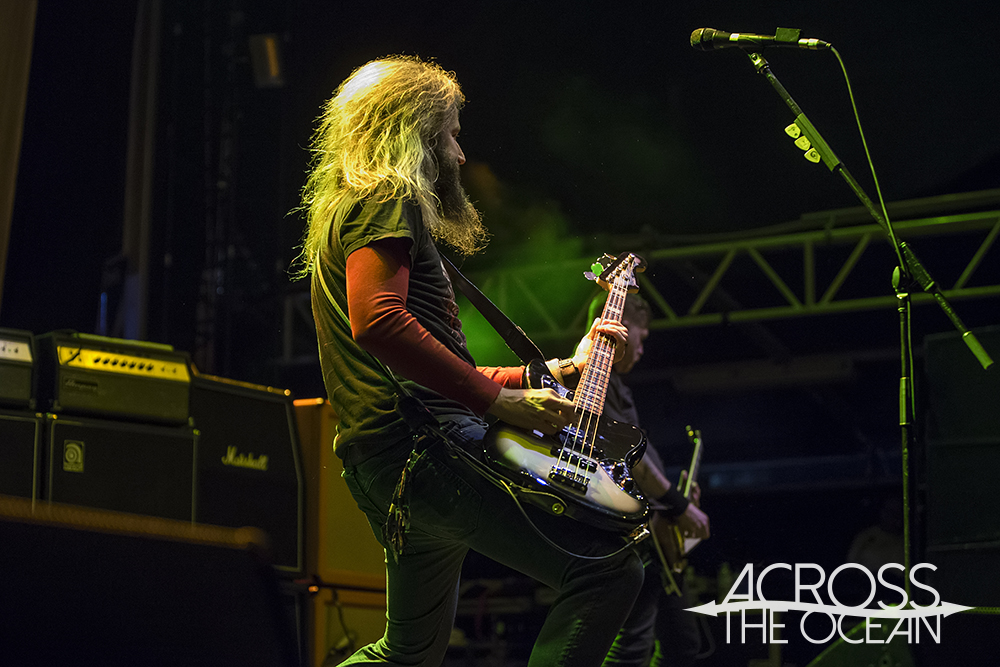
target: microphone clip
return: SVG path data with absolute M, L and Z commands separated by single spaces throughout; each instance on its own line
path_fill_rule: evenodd
M 801 29 L 789 28 L 779 28 L 776 29 L 774 40 L 777 45 L 782 45 L 797 46 L 800 38 Z

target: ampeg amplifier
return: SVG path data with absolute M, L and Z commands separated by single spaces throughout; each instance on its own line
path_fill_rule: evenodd
M 0 404 L 8 406 L 33 409 L 35 404 L 34 387 L 34 372 L 35 356 L 33 338 L 31 332 L 9 329 L 0 329 Z
M 166 426 L 49 414 L 46 418 L 44 441 L 45 475 L 42 496 L 45 501 L 193 522 L 195 497 L 195 463 L 198 443 L 197 432 L 189 426 Z
M 39 409 L 59 413 L 118 417 L 128 420 L 182 425 L 188 423 L 189 413 L 190 375 L 187 355 L 176 351 L 169 345 L 112 338 L 68 331 L 56 331 L 37 336 L 39 356 L 39 380 L 38 387 Z

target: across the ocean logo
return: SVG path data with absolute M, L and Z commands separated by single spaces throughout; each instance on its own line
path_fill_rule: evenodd
M 935 571 L 937 566 L 927 563 L 916 564 L 908 570 L 898 563 L 888 563 L 880 567 L 876 575 L 859 563 L 847 563 L 836 568 L 828 578 L 822 567 L 813 563 L 798 564 L 776 563 L 765 567 L 755 579 L 753 564 L 747 564 L 720 604 L 713 601 L 687 610 L 713 616 L 726 613 L 726 642 L 732 644 L 734 624 L 738 629 L 738 640 L 741 644 L 760 636 L 762 643 L 789 643 L 780 637 L 785 626 L 781 614 L 791 611 L 804 612 L 799 622 L 799 631 L 806 640 L 814 644 L 825 644 L 838 636 L 848 643 L 888 643 L 898 638 L 912 644 L 926 641 L 941 642 L 941 618 L 973 608 L 942 601 L 940 595 L 933 587 L 919 581 L 916 575 L 923 570 Z M 763 592 L 765 578 L 776 570 L 788 570 L 783 581 L 776 572 L 769 582 L 768 589 L 794 590 L 794 600 L 767 599 Z M 911 592 L 918 589 L 934 597 L 928 604 L 920 605 L 910 598 L 903 586 L 904 576 L 909 578 Z M 848 636 L 851 626 L 845 627 L 845 618 L 862 618 L 867 621 L 863 636 L 854 639 Z M 867 593 L 867 598 L 856 604 L 844 604 L 838 597 L 837 590 L 842 598 L 848 591 L 855 595 Z M 876 597 L 878 607 L 871 606 Z M 840 586 L 834 587 L 839 576 Z

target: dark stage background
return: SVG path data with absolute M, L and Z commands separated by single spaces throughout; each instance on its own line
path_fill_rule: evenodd
M 1000 95 L 1000 46 L 988 33 L 1000 17 L 994 2 L 708 2 L 688 3 L 472 2 L 164 0 L 158 29 L 150 221 L 151 244 L 145 338 L 192 352 L 208 373 L 287 388 L 302 397 L 322 394 L 318 364 L 281 361 L 288 339 L 287 298 L 305 287 L 288 279 L 303 221 L 295 209 L 309 158 L 306 146 L 321 104 L 352 68 L 391 52 L 421 55 L 456 71 L 469 100 L 462 116 L 465 184 L 486 213 L 494 238 L 490 250 L 466 264 L 473 273 L 523 259 L 574 256 L 612 236 L 647 235 L 666 245 L 701 242 L 796 221 L 804 214 L 858 205 L 840 178 L 806 160 L 783 132 L 793 116 L 739 49 L 701 53 L 688 46 L 691 31 L 700 27 L 767 34 L 786 26 L 834 44 L 844 58 L 885 200 L 896 201 L 1000 188 L 1000 133 L 995 132 Z M 724 480 L 705 496 L 715 534 L 692 564 L 712 578 L 723 563 L 812 561 L 834 567 L 844 561 L 853 535 L 876 521 L 884 500 L 899 497 L 898 327 L 894 310 L 861 316 L 849 314 L 765 325 L 793 354 L 837 349 L 869 354 L 848 383 L 691 396 L 664 379 L 676 364 L 760 358 L 745 337 L 720 330 L 654 331 L 647 356 L 632 378 L 644 420 L 675 471 L 685 460 L 682 426 L 698 424 L 709 446 L 706 460 Z M 122 245 L 133 43 L 140 3 L 124 0 L 89 4 L 40 0 L 0 325 L 40 333 L 57 329 L 97 331 L 102 293 L 112 308 L 123 302 Z M 773 71 L 871 196 L 876 195 L 839 65 L 831 52 L 766 50 Z M 280 56 L 280 85 L 268 86 L 255 79 L 249 37 L 273 33 Z M 958 304 L 957 309 L 972 328 L 998 324 L 996 300 Z M 926 305 L 914 320 L 915 344 L 951 325 Z M 883 271 L 869 275 L 890 293 L 891 255 Z M 924 263 L 935 267 L 935 244 L 919 246 Z M 814 647 L 790 648 L 801 665 Z M 493 575 L 490 564 L 474 563 L 478 574 Z M 206 302 L 212 307 L 209 330 L 202 318 Z
M 156 127 L 153 272 L 148 337 L 190 349 L 199 271 L 204 262 L 207 191 L 224 183 L 235 199 L 231 240 L 243 259 L 239 278 L 243 309 L 282 292 L 302 224 L 294 210 L 308 160 L 306 146 L 321 103 L 353 68 L 376 56 L 400 52 L 432 58 L 457 72 L 468 96 L 461 139 L 472 171 L 501 192 L 505 208 L 538 214 L 528 222 L 494 225 L 494 246 L 478 264 L 536 237 L 620 234 L 648 228 L 665 235 L 744 231 L 794 220 L 804 213 L 857 205 L 851 192 L 825 169 L 807 164 L 782 131 L 792 116 L 739 50 L 697 52 L 687 42 L 698 26 L 773 35 L 776 26 L 797 27 L 838 47 L 847 65 L 887 202 L 996 187 L 1000 138 L 994 130 L 1000 46 L 973 34 L 999 17 L 993 3 L 728 3 L 618 3 L 604 7 L 565 2 L 426 3 L 321 1 L 163 2 Z M 41 1 L 39 9 L 1 324 L 39 331 L 57 328 L 94 329 L 103 264 L 120 252 L 131 55 L 137 3 L 124 0 L 86 5 Z M 839 67 L 831 53 L 779 49 L 765 52 L 775 73 L 870 194 L 874 193 Z M 247 37 L 277 32 L 283 63 L 283 88 L 255 88 Z M 230 120 L 234 151 L 227 180 L 208 178 L 205 167 L 218 172 L 219 119 Z M 229 348 L 256 347 L 235 330 Z M 264 348 L 245 357 L 269 356 Z

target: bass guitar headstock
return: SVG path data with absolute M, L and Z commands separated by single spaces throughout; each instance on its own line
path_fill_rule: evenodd
M 619 279 L 623 281 L 625 290 L 630 293 L 636 293 L 639 289 L 634 273 L 645 271 L 646 265 L 645 260 L 634 254 L 629 252 L 624 252 L 616 257 L 606 254 L 596 260 L 591 269 L 583 274 L 590 280 L 596 281 L 601 288 L 609 292 Z

